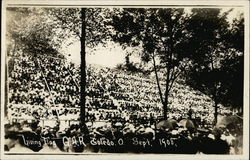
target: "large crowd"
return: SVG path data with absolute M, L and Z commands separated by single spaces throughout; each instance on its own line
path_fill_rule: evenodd
M 172 119 L 167 121 L 173 125 L 171 126 L 159 125 L 161 122 L 154 125 L 149 124 L 145 125 L 137 123 L 121 122 L 110 122 L 106 121 L 100 122 L 87 122 L 86 125 L 80 125 L 77 121 L 65 124 L 64 121 L 52 121 L 50 122 L 34 121 L 30 123 L 24 121 L 20 123 L 6 124 L 5 127 L 5 151 L 16 152 L 55 152 L 59 153 L 63 152 L 98 153 L 150 153 L 193 154 L 242 154 L 242 136 L 238 136 L 236 130 L 233 132 L 228 129 L 213 128 L 212 130 L 201 128 L 197 128 L 194 126 L 183 125 L 181 121 L 176 121 Z
M 80 111 L 80 69 L 77 65 L 62 58 L 41 55 L 33 56 L 22 54 L 18 56 L 13 55 L 8 58 L 8 103 L 6 131 L 15 132 L 18 130 L 23 131 L 28 130 L 38 136 L 38 139 L 45 138 L 48 134 L 50 139 L 64 137 L 62 136 L 73 137 L 84 133 L 86 144 L 91 143 L 91 137 L 97 138 L 104 137 L 110 141 L 117 141 L 121 137 L 128 137 L 125 141 L 130 143 L 134 143 L 129 137 L 146 138 L 149 145 L 133 145 L 132 149 L 141 152 L 158 152 L 153 150 L 154 146 L 164 143 L 158 141 L 163 135 L 163 138 L 175 137 L 177 145 L 169 150 L 163 149 L 162 153 L 179 153 L 181 145 L 179 144 L 181 140 L 186 139 L 187 145 L 193 143 L 198 143 L 197 138 L 210 138 L 211 145 L 224 136 L 236 140 L 238 136 L 232 134 L 225 130 L 218 135 L 213 133 L 212 124 L 214 119 L 213 114 L 213 101 L 207 96 L 185 85 L 180 79 L 174 84 L 169 96 L 169 101 L 168 118 L 179 122 L 183 119 L 191 119 L 197 124 L 195 128 L 202 128 L 206 130 L 200 132 L 196 129 L 191 131 L 179 126 L 163 132 L 155 128 L 156 124 L 162 117 L 162 106 L 158 92 L 156 83 L 153 76 L 147 76 L 129 73 L 120 70 L 94 65 L 87 65 L 86 104 L 86 120 L 89 125 L 83 127 L 78 124 Z M 86 150 L 97 151 L 107 151 L 111 147 L 105 148 L 105 145 L 94 145 L 88 149 L 84 146 L 78 145 Z M 242 151 L 237 151 L 238 147 L 230 141 L 226 143 L 229 146 L 225 153 L 234 152 L 237 154 Z M 224 107 L 219 107 L 219 114 L 226 116 L 231 114 L 230 110 Z M 75 151 L 76 148 L 68 148 L 60 142 L 56 143 L 62 151 Z M 196 147 L 191 153 L 216 153 L 216 151 L 203 151 Z M 132 144 L 121 145 L 117 152 L 129 152 L 124 146 Z M 94 125 L 100 122 L 104 122 L 102 126 L 98 127 Z M 7 145 L 7 151 L 14 147 Z M 164 88 L 164 83 L 162 80 L 160 85 Z M 11 135 L 5 139 L 13 139 Z M 189 110 L 192 110 L 192 114 L 188 115 Z M 201 146 L 204 143 L 198 142 Z M 131 132 L 126 133 L 126 129 Z M 50 148 L 54 146 L 47 145 Z M 231 146 L 234 150 L 230 150 Z

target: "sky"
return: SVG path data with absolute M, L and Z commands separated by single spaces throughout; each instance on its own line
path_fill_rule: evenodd
M 86 62 L 89 64 L 96 64 L 112 68 L 120 64 L 125 62 L 125 58 L 126 52 L 131 52 L 132 50 L 136 50 L 136 52 L 140 52 L 143 50 L 139 47 L 135 48 L 127 48 L 126 50 L 122 48 L 119 44 L 111 43 L 113 42 L 108 42 L 106 46 L 106 47 L 99 45 L 95 47 L 95 51 L 88 51 L 87 49 Z M 80 64 L 80 42 L 76 42 L 64 49 L 64 53 L 68 53 L 66 54 L 65 54 L 67 59 L 77 64 Z M 228 16 L 228 21 L 231 23 L 234 18 L 237 17 L 242 10 L 241 8 L 234 8 L 234 9 Z M 130 60 L 134 62 L 139 62 L 140 58 L 137 56 L 133 56 L 129 58 L 131 59 Z M 231 8 L 223 8 L 222 11 L 224 12 L 229 10 Z
M 138 48 L 132 48 L 124 49 L 118 44 L 113 43 L 109 41 L 105 47 L 101 45 L 101 44 L 95 47 L 95 51 L 92 51 L 86 50 L 86 62 L 89 64 L 96 64 L 112 68 L 116 67 L 117 65 L 125 62 L 125 59 L 126 53 L 132 50 L 136 50 L 140 51 L 141 49 L 137 47 Z M 65 53 L 70 53 L 70 56 L 69 54 L 65 54 L 66 58 L 71 61 L 77 64 L 80 64 L 80 42 L 76 42 L 67 48 L 66 47 Z M 139 57 L 137 56 L 133 56 L 130 58 L 132 58 L 134 62 L 139 62 Z
M 116 45 L 109 43 L 107 46 L 109 47 L 104 47 L 100 45 L 94 48 L 96 49 L 96 50 L 90 53 L 87 49 L 86 59 L 86 62 L 92 64 L 100 64 L 109 67 L 113 67 L 119 63 L 123 63 L 125 55 L 125 52 L 118 46 L 120 45 Z M 78 64 L 80 63 L 80 55 L 79 57 L 80 50 L 80 46 L 79 42 L 75 42 L 74 44 L 68 47 L 68 52 L 65 53 L 73 53 L 67 58 L 74 62 Z

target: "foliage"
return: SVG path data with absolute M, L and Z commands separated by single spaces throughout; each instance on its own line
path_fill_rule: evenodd
M 90 48 L 94 48 L 97 44 L 105 44 L 109 37 L 109 30 L 105 24 L 108 19 L 109 13 L 109 9 L 101 8 L 51 8 L 53 9 L 48 9 L 49 15 L 54 22 L 52 26 L 58 30 L 60 35 L 62 33 L 71 44 L 76 40 L 80 40 L 80 44 L 81 50 L 80 49 L 81 61 L 80 68 L 81 72 L 80 93 L 80 104 L 81 108 L 80 113 L 80 120 L 83 126 L 85 122 L 85 108 L 86 98 L 85 100 L 86 95 L 85 91 L 86 83 L 86 47 Z
M 8 7 L 7 10 L 7 38 L 9 41 L 8 45 L 8 49 L 19 49 L 27 53 L 38 54 L 36 53 L 45 54 L 57 54 L 60 45 L 60 41 L 56 40 L 54 32 L 46 13 L 42 8 L 36 8 L 30 7 L 32 8 L 12 7 L 14 8 Z
M 79 41 L 81 37 L 82 33 L 81 28 L 82 24 L 81 13 L 81 8 L 51 8 L 47 9 L 49 17 L 51 18 L 53 22 L 52 26 L 59 31 L 57 32 L 60 33 L 64 33 L 58 35 L 62 35 L 65 37 L 58 37 L 61 38 L 65 38 L 65 39 L 70 41 L 68 45 L 69 45 L 76 41 Z M 101 44 L 105 44 L 109 39 L 109 34 L 110 29 L 108 28 L 106 24 L 109 19 L 111 13 L 110 9 L 106 8 L 87 8 L 86 11 L 85 21 L 84 21 L 86 26 L 85 30 L 86 34 L 85 39 L 85 45 L 89 48 L 93 48 L 97 45 L 101 43 Z
M 234 21 L 232 28 L 226 19 L 227 13 L 221 15 L 220 9 L 193 9 L 191 17 L 187 27 L 191 35 L 189 43 L 186 46 L 186 50 L 185 54 L 190 55 L 189 57 L 193 64 L 186 72 L 187 73 L 186 78 L 188 84 L 208 95 L 215 101 L 215 122 L 217 119 L 217 110 L 218 104 L 223 104 L 229 106 L 240 105 L 242 104 L 243 82 L 243 55 L 241 51 L 243 50 L 242 46 L 244 34 L 242 30 L 243 26 L 243 23 L 237 23 Z M 241 39 L 238 43 L 228 38 L 233 37 L 238 40 Z
M 156 75 L 156 79 L 158 86 L 159 93 L 164 109 L 164 117 L 167 118 L 168 96 L 173 85 L 175 80 L 177 79 L 180 74 L 182 69 L 186 69 L 185 68 L 187 64 L 184 56 L 177 56 L 182 52 L 181 47 L 183 43 L 185 43 L 187 37 L 189 36 L 185 29 L 185 25 L 188 15 L 184 13 L 184 9 L 166 8 L 149 8 L 151 9 L 143 8 L 126 8 L 121 10 L 117 14 L 113 16 L 113 20 L 111 24 L 114 27 L 115 33 L 112 37 L 114 41 L 119 42 L 122 46 L 127 47 L 141 46 L 143 49 L 141 56 L 141 60 L 145 62 L 153 62 L 153 69 Z M 161 69 L 165 74 L 165 93 L 163 97 L 161 86 L 160 88 L 158 73 Z M 157 64 L 156 59 L 160 61 L 159 65 Z
M 243 57 L 238 55 L 242 54 L 244 43 L 244 22 L 242 14 L 239 19 L 235 19 L 231 25 L 226 19 L 231 10 L 222 13 L 220 8 L 196 8 L 192 9 L 190 14 L 181 8 L 166 8 L 162 9 L 154 8 L 138 8 L 134 9 L 130 8 L 120 9 L 120 11 L 113 18 L 112 26 L 114 27 L 115 33 L 113 37 L 114 41 L 118 42 L 125 47 L 141 46 L 143 49 L 141 56 L 142 61 L 149 62 L 153 61 L 156 80 L 159 84 L 159 79 L 157 75 L 159 71 L 164 71 L 166 84 L 165 89 L 165 97 L 162 96 L 160 85 L 158 85 L 159 92 L 165 110 L 164 115 L 165 117 L 168 103 L 168 95 L 176 79 L 181 75 L 186 78 L 186 82 L 194 88 L 199 90 L 213 98 L 215 105 L 216 111 L 219 103 L 232 106 L 234 104 L 240 105 L 242 101 L 243 63 Z M 158 58 L 159 64 L 156 63 Z M 239 94 L 236 97 L 235 93 Z

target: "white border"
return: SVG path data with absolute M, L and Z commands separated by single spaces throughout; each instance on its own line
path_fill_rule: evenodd
M 5 16 L 2 15 L 6 15 L 6 13 L 4 7 L 5 6 L 3 3 L 1 10 L 1 16 L 2 14 L 1 21 L 2 19 L 1 24 L 2 27 L 1 32 L 1 51 L 1 102 L 0 100 L 1 104 L 1 123 L 0 129 L 1 133 L 0 145 L 1 143 L 0 150 L 1 148 L 0 153 L 1 153 L 0 158 L 0 160 L 3 154 L 4 148 L 4 124 L 3 126 L 4 118 L 4 110 L 5 98 L 5 52 L 6 47 L 5 42 L 4 44 L 6 38 L 5 37 L 5 32 L 6 20 Z
M 2 17 L 2 23 L 1 38 L 2 42 L 1 55 L 1 98 L 1 141 L 0 139 L 1 147 L 1 159 L 67 159 L 71 158 L 78 159 L 89 159 L 87 160 L 102 159 L 114 160 L 121 159 L 143 159 L 147 160 L 156 159 L 154 160 L 163 159 L 176 159 L 180 160 L 193 159 L 206 160 L 211 159 L 215 160 L 228 159 L 237 160 L 235 159 L 244 160 L 249 160 L 249 73 L 250 75 L 249 66 L 249 1 L 197 1 L 199 0 L 191 1 L 175 1 L 171 0 L 165 1 L 152 1 L 147 1 L 143 0 L 135 1 L 130 0 L 124 1 L 103 1 L 98 0 L 88 1 L 79 1 L 49 0 L 3 0 L 1 13 Z M 207 7 L 203 5 L 208 5 L 212 7 L 233 7 L 240 6 L 244 7 L 245 29 L 245 39 L 244 62 L 244 117 L 243 115 L 244 120 L 243 143 L 243 155 L 178 155 L 164 154 L 166 155 L 154 154 L 80 154 L 82 155 L 77 154 L 43 155 L 45 154 L 19 155 L 4 155 L 4 144 L 3 146 L 4 139 L 3 135 L 4 135 L 3 127 L 4 121 L 4 115 L 3 108 L 4 110 L 5 80 L 5 55 L 6 51 L 5 38 L 5 25 L 6 19 L 5 15 L 6 9 L 5 11 L 6 6 L 18 6 L 20 5 L 24 6 L 31 5 L 39 5 L 43 6 L 52 5 L 61 5 L 65 6 L 70 5 L 70 7 L 79 7 L 88 5 L 89 6 L 93 5 L 97 7 L 107 7 L 110 5 L 116 5 L 128 7 L 139 7 L 144 5 L 148 5 L 148 7 L 161 7 L 161 5 L 168 5 L 166 7 L 183 7 L 181 6 L 190 7 Z
M 12 5 L 18 4 L 19 5 L 25 5 L 29 4 L 34 5 L 75 5 L 83 6 L 88 5 L 101 5 L 99 6 L 105 5 L 109 6 L 110 5 L 123 5 L 127 6 L 140 5 L 149 5 L 153 6 L 156 5 L 175 5 L 179 6 L 188 5 L 213 5 L 218 6 L 216 5 L 222 6 L 220 5 L 227 6 L 237 6 L 237 5 L 241 6 L 249 4 L 249 2 L 245 0 L 240 0 L 236 1 L 236 0 L 223 1 L 219 0 L 215 1 L 216 0 L 211 1 L 203 0 L 192 0 L 194 1 L 186 0 L 182 1 L 172 0 L 167 0 L 169 1 L 163 0 L 154 0 L 156 1 L 148 0 L 91 0 L 71 0 L 73 1 L 67 0 L 4 0 L 5 4 Z

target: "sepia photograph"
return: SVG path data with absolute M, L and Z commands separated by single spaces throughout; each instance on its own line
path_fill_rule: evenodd
M 55 3 L 28 1 L 6 1 L 2 7 L 2 26 L 1 77 L 1 158 L 6 159 L 35 158 L 40 160 L 39 154 L 48 158 L 61 156 L 65 159 L 72 157 L 99 159 L 103 156 L 110 160 L 116 158 L 133 159 L 137 155 L 159 159 L 174 159 L 178 158 L 191 159 L 221 159 L 238 159 L 247 160 L 249 145 L 249 3 L 226 3 L 210 4 L 204 2 L 171 4 L 161 1 L 157 3 L 123 2 L 108 3 L 104 1 L 88 2 L 73 2 L 52 1 Z

